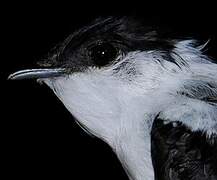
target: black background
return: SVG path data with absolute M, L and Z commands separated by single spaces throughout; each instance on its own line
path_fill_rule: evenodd
M 216 26 L 217 6 L 212 1 L 196 2 L 186 2 L 182 1 L 170 2 L 157 2 L 139 1 L 120 2 L 104 1 L 96 2 L 76 1 L 57 3 L 52 2 L 40 3 L 31 1 L 18 3 L 10 2 L 1 5 L 1 46 L 1 69 L 0 73 L 1 83 L 1 150 L 1 163 L 2 169 L 7 178 L 15 177 L 24 179 L 41 178 L 74 179 L 128 179 L 111 149 L 106 144 L 95 138 L 91 138 L 81 130 L 73 120 L 70 114 L 45 85 L 40 85 L 34 81 L 7 81 L 6 79 L 9 74 L 17 70 L 21 69 L 34 67 L 35 62 L 48 52 L 53 46 L 66 38 L 69 34 L 82 25 L 96 17 L 104 15 L 125 15 L 136 14 L 141 16 L 148 20 L 172 27 L 179 33 L 185 34 L 189 32 L 199 39 L 204 40 L 211 39 L 207 54 L 216 58 L 217 38 Z

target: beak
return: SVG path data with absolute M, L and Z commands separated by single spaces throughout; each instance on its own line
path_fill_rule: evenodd
M 7 78 L 10 80 L 15 80 L 32 79 L 49 78 L 56 77 L 60 76 L 64 74 L 65 70 L 61 68 L 57 69 L 30 69 L 18 71 L 12 74 Z

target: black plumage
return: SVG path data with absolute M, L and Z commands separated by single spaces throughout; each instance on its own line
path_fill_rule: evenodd
M 179 122 L 172 122 L 168 123 L 164 120 L 156 117 L 152 127 L 151 137 L 152 157 L 156 180 L 217 180 L 217 137 L 212 137 L 208 138 L 202 131 L 193 132 L 187 127 L 183 124 Z
M 102 44 L 108 44 L 114 47 L 119 51 L 124 54 L 133 51 L 140 51 L 157 50 L 162 51 L 164 55 L 164 59 L 175 63 L 175 61 L 172 57 L 170 53 L 174 47 L 175 42 L 176 43 L 175 39 L 171 40 L 171 34 L 167 32 L 167 30 L 158 28 L 155 26 L 151 26 L 140 20 L 133 17 L 102 17 L 93 21 L 93 22 L 68 36 L 62 43 L 60 43 L 50 51 L 48 55 L 43 60 L 38 63 L 41 67 L 61 67 L 68 68 L 69 72 L 83 71 L 89 67 L 94 66 L 98 66 L 98 64 L 93 61 L 91 57 L 91 53 L 87 53 L 92 51 L 92 47 L 98 46 Z M 109 64 L 105 62 L 106 63 L 102 63 L 103 66 Z M 75 61 L 75 59 L 79 59 L 79 61 Z

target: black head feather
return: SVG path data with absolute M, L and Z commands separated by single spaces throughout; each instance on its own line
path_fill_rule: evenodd
M 174 41 L 171 40 L 165 36 L 155 27 L 147 26 L 141 21 L 135 18 L 130 17 L 109 17 L 105 18 L 99 18 L 94 21 L 88 25 L 75 32 L 67 37 L 65 41 L 56 46 L 48 55 L 45 61 L 38 63 L 42 66 L 51 67 L 63 67 L 68 68 L 70 72 L 82 71 L 91 66 L 97 66 L 99 67 L 107 65 L 115 60 L 117 54 L 120 53 L 126 54 L 131 51 L 138 51 L 159 50 L 164 51 L 166 56 L 169 61 L 172 61 L 169 51 L 173 48 Z M 100 51 L 104 53 L 108 51 L 108 55 L 103 59 L 102 57 L 102 62 L 97 62 L 94 60 L 92 51 L 97 49 L 101 53 Z M 103 52 L 103 48 L 105 49 L 105 52 Z M 96 46 L 101 46 L 99 48 Z M 98 54 L 97 52 L 94 54 Z M 111 57 L 109 56 L 111 53 Z

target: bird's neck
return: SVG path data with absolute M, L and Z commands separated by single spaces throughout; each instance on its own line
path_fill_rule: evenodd
M 151 139 L 149 133 L 145 134 L 142 133 L 138 131 L 131 131 L 131 133 L 127 133 L 120 137 L 121 136 L 118 137 L 113 145 L 114 151 L 115 151 L 125 170 L 128 175 L 130 180 L 154 180 L 154 172 L 152 164 L 151 155 Z

